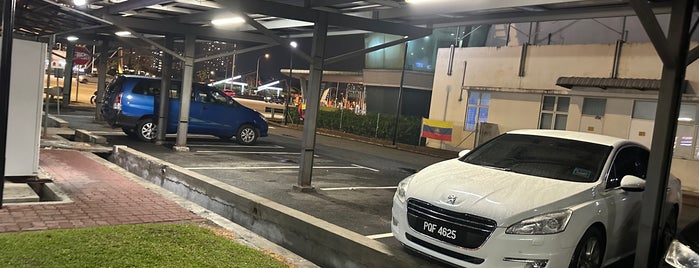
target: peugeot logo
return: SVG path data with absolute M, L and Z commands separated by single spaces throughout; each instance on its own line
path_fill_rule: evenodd
M 447 201 L 445 201 L 449 204 L 454 205 L 456 201 L 457 197 L 456 195 L 452 194 L 451 194 L 447 196 Z

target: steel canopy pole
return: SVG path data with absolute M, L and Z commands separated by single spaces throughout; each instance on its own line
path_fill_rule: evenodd
M 300 167 L 298 177 L 298 184 L 294 185 L 294 189 L 303 192 L 309 192 L 314 190 L 311 184 L 316 134 L 316 123 L 318 116 L 320 97 L 320 89 L 321 85 L 328 25 L 326 14 L 319 14 L 315 22 L 313 36 L 313 41 L 311 54 L 310 75 L 310 80 L 308 86 L 307 103 L 303 131 L 302 148 L 300 160 Z
M 10 83 L 13 41 L 14 23 L 15 18 L 16 0 L 5 0 L 3 7 L 2 40 L 2 45 L 0 57 L 0 129 L 7 130 L 9 111 Z M 0 208 L 2 208 L 2 198 L 4 195 L 4 188 L 6 161 L 7 131 L 0 131 L 0 153 L 1 157 L 0 164 L 0 172 L 2 175 L 2 181 L 0 181 Z
M 406 70 L 407 60 L 408 42 L 405 42 L 404 48 L 403 63 L 398 94 L 396 112 L 395 122 L 393 130 L 393 134 L 392 145 L 396 146 L 397 135 L 398 129 L 399 119 L 402 109 L 402 103 L 404 83 L 405 72 Z
M 169 116 L 169 95 L 171 86 L 171 82 L 172 56 L 166 53 L 162 56 L 161 78 L 160 103 L 158 114 L 157 129 L 157 134 L 155 144 L 160 145 L 164 144 L 166 135 L 168 118 Z M 172 49 L 174 42 L 174 38 L 170 35 L 166 35 L 164 45 L 167 49 Z
M 182 86 L 182 91 L 180 95 L 180 100 L 181 100 L 179 121 L 177 133 L 176 143 L 173 149 L 176 151 L 180 151 L 185 152 L 190 150 L 186 145 L 187 141 L 188 123 L 190 111 L 190 105 L 192 93 L 193 69 L 196 40 L 195 36 L 191 34 L 185 36 L 184 63 L 184 68 Z
M 664 251 L 660 236 L 665 220 L 669 214 L 669 208 L 665 206 L 666 192 L 672 159 L 673 149 L 682 94 L 683 83 L 685 78 L 687 53 L 689 45 L 689 27 L 694 0 L 674 0 L 672 4 L 671 18 L 667 38 L 656 31 L 657 20 L 651 12 L 647 12 L 650 8 L 646 2 L 641 0 L 632 0 L 631 2 L 657 50 L 666 50 L 657 52 L 663 61 L 662 76 L 655 121 L 645 191 L 643 197 L 636 248 L 635 267 L 657 267 L 661 262 Z

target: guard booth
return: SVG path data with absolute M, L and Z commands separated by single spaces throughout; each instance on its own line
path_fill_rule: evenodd
M 10 88 L 8 127 L 7 131 L 5 176 L 9 177 L 20 176 L 38 176 L 40 136 L 41 132 L 42 97 L 45 80 L 45 66 L 47 46 L 43 43 L 14 39 L 13 41 Z

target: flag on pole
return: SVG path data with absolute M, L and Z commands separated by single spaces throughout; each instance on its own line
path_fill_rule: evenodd
M 453 123 L 449 122 L 435 120 L 431 120 L 423 117 L 422 122 L 422 129 L 421 136 L 427 138 L 445 141 L 451 141 L 452 137 Z

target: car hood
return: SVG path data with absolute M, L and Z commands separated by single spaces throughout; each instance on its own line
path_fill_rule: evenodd
M 495 220 L 499 226 L 508 226 L 529 217 L 583 203 L 592 199 L 596 183 L 588 183 L 570 182 L 521 174 L 474 165 L 462 162 L 456 159 L 441 162 L 425 168 L 414 176 L 407 187 L 407 197 L 419 199 L 449 210 L 477 215 Z M 448 200 L 450 195 L 457 198 L 452 205 Z

